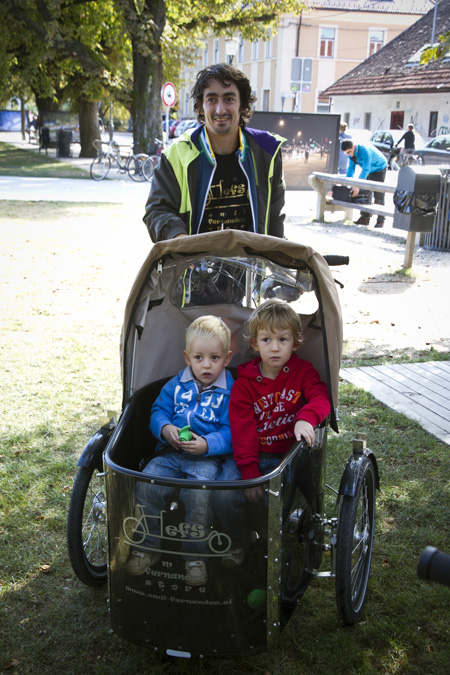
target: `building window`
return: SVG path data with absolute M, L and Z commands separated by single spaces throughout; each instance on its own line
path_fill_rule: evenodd
M 392 113 L 391 111 L 390 129 L 403 129 L 404 127 L 404 111 L 393 111 Z
M 264 58 L 271 58 L 272 56 L 272 47 L 273 41 L 271 36 L 270 39 L 264 43 Z
M 364 114 L 364 129 L 369 130 L 371 129 L 371 113 L 369 112 Z
M 214 43 L 214 63 L 217 64 L 219 63 L 219 40 L 215 40 Z
M 350 114 L 351 113 L 348 112 L 344 113 L 344 120 L 348 127 L 349 125 L 350 127 Z
M 372 55 L 378 51 L 384 46 L 385 42 L 385 31 L 377 29 L 369 29 L 369 49 L 368 56 Z
M 205 47 L 203 53 L 203 67 L 207 67 L 209 58 L 208 53 L 208 45 L 209 44 L 205 43 Z
M 244 40 L 241 34 L 239 37 L 238 57 L 238 62 L 242 63 L 244 60 Z
M 331 108 L 329 103 L 319 102 L 321 103 L 317 103 L 316 108 L 316 112 L 319 113 L 329 113 L 331 112 Z
M 252 43 L 252 60 L 258 60 L 259 47 L 259 43 L 258 39 L 255 39 Z
M 189 105 L 190 97 L 189 93 L 185 93 L 184 110 L 184 115 L 188 116 L 189 114 Z
M 437 133 L 438 117 L 438 112 L 436 111 L 432 111 L 431 113 L 430 111 L 429 125 L 428 136 L 431 137 L 436 137 Z
M 335 38 L 335 34 L 336 32 L 334 28 L 328 28 L 322 27 L 320 34 L 320 57 L 325 58 L 334 58 Z
M 256 90 L 252 90 L 252 94 L 255 100 L 252 106 L 253 111 L 256 111 L 256 104 L 257 96 L 257 92 Z
M 264 112 L 268 112 L 270 108 L 270 90 L 263 90 L 262 111 Z

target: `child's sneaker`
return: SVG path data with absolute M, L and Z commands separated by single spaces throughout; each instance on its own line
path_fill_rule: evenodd
M 188 561 L 185 563 L 186 571 L 185 581 L 189 586 L 194 586 L 203 585 L 207 583 L 208 577 L 206 567 L 204 561 Z
M 161 554 L 160 552 L 153 552 L 147 553 L 137 550 L 133 550 L 126 565 L 127 572 L 132 575 L 140 575 L 145 573 L 148 567 L 150 567 L 160 560 Z

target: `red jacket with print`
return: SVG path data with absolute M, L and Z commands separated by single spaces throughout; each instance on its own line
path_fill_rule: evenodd
M 327 384 L 321 381 L 318 373 L 310 363 L 293 354 L 287 363 L 274 380 L 263 376 L 260 369 L 261 357 L 256 358 L 252 361 L 238 366 L 236 380 L 231 391 L 229 413 L 234 457 L 243 479 L 260 477 L 259 462 L 260 453 L 279 453 L 281 458 L 291 448 L 294 438 L 294 425 L 297 420 L 304 420 L 315 426 L 321 422 L 329 415 L 331 408 Z

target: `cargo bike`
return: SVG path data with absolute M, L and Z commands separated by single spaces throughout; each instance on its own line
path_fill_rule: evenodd
M 336 416 L 342 339 L 342 323 L 337 288 L 329 265 L 345 264 L 349 259 L 329 255 L 327 260 L 311 248 L 282 239 L 230 230 L 160 242 L 153 246 L 134 283 L 126 305 L 121 344 L 123 407 L 118 423 L 113 418 L 90 439 L 79 460 L 68 515 L 68 551 L 73 570 L 83 583 L 95 586 L 108 581 L 111 629 L 127 640 L 169 656 L 234 657 L 265 651 L 274 643 L 311 581 L 317 577 L 335 577 L 337 608 L 344 623 L 352 624 L 359 619 L 365 600 L 371 566 L 375 521 L 375 497 L 379 481 L 375 455 L 366 446 L 365 434 L 358 434 L 336 489 L 325 484 L 328 427 L 338 431 Z M 222 317 L 231 330 L 233 359 L 228 367 L 234 375 L 238 364 L 254 358 L 245 338 L 245 323 L 254 308 L 271 296 L 292 303 L 302 320 L 305 335 L 298 354 L 312 363 L 328 386 L 333 409 L 329 418 L 316 429 L 313 448 L 297 441 L 273 472 L 259 479 L 228 482 L 158 478 L 141 472 L 142 465 L 152 456 L 156 442 L 148 429 L 152 404 L 164 383 L 184 367 L 183 355 L 185 330 L 196 317 L 210 313 Z M 241 518 L 235 525 L 244 537 L 243 558 L 237 562 L 232 559 L 233 534 L 224 527 L 220 511 L 237 490 L 263 485 L 265 498 L 257 504 L 246 499 Z M 184 520 L 185 506 L 197 491 L 209 491 L 210 529 L 190 526 Z M 194 586 L 186 584 L 183 565 L 187 550 L 198 551 L 200 541 L 209 577 L 204 585 Z M 126 568 L 132 549 L 155 554 L 156 562 L 139 575 L 130 575 Z M 141 496 L 163 486 L 167 495 L 165 505 L 156 515 L 149 513 Z M 325 492 L 329 489 L 336 494 L 335 516 L 327 517 L 324 512 Z M 149 532 L 158 530 L 158 544 L 149 544 Z M 319 569 L 326 560 L 328 570 Z

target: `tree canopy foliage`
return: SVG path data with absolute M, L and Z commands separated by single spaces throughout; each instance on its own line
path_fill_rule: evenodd
M 433 61 L 440 60 L 444 58 L 450 51 L 450 31 L 445 33 L 438 38 L 440 44 L 438 44 L 431 46 L 424 51 L 421 56 L 420 61 L 421 64 L 427 64 Z
M 176 0 L 3 0 L 0 4 L 0 19 L 4 28 L 0 39 L 0 55 L 3 67 L 0 73 L 0 89 L 8 98 L 14 93 L 21 96 L 28 90 L 33 92 L 39 111 L 59 109 L 64 105 L 79 113 L 82 149 L 85 156 L 91 152 L 92 140 L 97 134 L 96 103 L 108 96 L 126 106 L 132 117 L 135 150 L 149 151 L 155 138 L 161 134 L 161 103 L 160 94 L 164 76 L 168 74 L 176 81 L 180 68 L 192 57 L 196 39 L 209 34 L 231 35 L 239 31 L 245 39 L 263 38 L 275 32 L 283 14 L 300 12 L 304 5 L 302 0 Z

